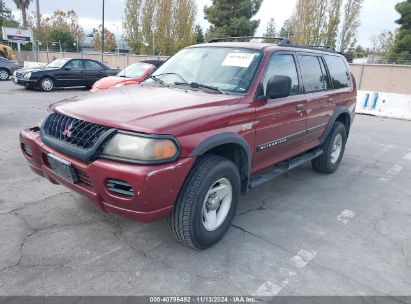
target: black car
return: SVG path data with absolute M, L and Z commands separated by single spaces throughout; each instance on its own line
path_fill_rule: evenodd
M 51 91 L 58 87 L 66 87 L 83 86 L 89 88 L 98 80 L 104 77 L 115 75 L 121 70 L 117 69 L 112 69 L 99 61 L 88 59 L 78 59 L 64 58 L 62 59 L 57 59 L 43 67 L 35 68 L 29 68 L 17 70 L 13 75 L 13 80 L 15 84 L 21 85 L 27 88 L 37 88 L 43 91 Z

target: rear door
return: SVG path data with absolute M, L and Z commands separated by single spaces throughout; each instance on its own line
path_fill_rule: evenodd
M 62 87 L 79 86 L 83 85 L 84 79 L 84 69 L 83 65 L 82 60 L 77 59 L 73 59 L 68 62 L 57 72 L 56 71 L 55 77 L 57 80 L 57 85 Z
M 97 81 L 107 75 L 105 73 L 106 67 L 95 61 L 90 60 L 86 60 L 84 61 L 85 65 L 85 74 L 86 86 L 91 86 Z
M 323 134 L 328 123 L 335 110 L 335 102 L 332 97 L 332 93 L 329 82 L 329 78 L 323 61 L 322 55 L 308 53 L 299 54 L 298 58 L 303 82 L 304 91 L 307 101 L 307 134 L 305 143 L 306 150 L 319 145 L 321 135 Z
M 253 172 L 258 171 L 302 152 L 304 140 L 306 132 L 306 99 L 302 90 L 296 64 L 296 55 L 291 52 L 282 52 L 273 54 L 269 61 L 265 75 L 262 81 L 262 86 L 265 94 L 268 80 L 274 76 L 280 75 L 292 78 L 292 89 L 290 97 L 255 101 L 256 111 L 256 151 L 253 162 Z

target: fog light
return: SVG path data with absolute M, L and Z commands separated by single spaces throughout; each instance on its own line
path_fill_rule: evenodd
M 22 149 L 25 155 L 28 157 L 32 158 L 33 155 L 32 150 L 28 145 L 24 144 L 22 144 Z

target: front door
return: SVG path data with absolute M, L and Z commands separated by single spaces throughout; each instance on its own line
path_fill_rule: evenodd
M 303 152 L 303 148 L 306 132 L 306 99 L 301 86 L 296 66 L 296 58 L 294 53 L 274 53 L 270 59 L 262 84 L 265 93 L 268 79 L 278 75 L 291 77 L 292 81 L 292 89 L 289 97 L 275 99 L 261 100 L 257 100 L 254 102 L 256 109 L 256 120 L 255 124 L 256 134 L 256 149 L 253 161 L 253 173 Z
M 58 84 L 58 86 L 62 87 L 81 86 L 83 85 L 84 79 L 84 72 L 83 63 L 81 60 L 73 59 L 66 63 L 64 67 L 60 70 L 56 76 Z

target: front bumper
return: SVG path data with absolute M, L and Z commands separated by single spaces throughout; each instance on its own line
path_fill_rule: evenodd
M 42 142 L 38 131 L 34 129 L 27 129 L 20 132 L 20 140 L 22 151 L 32 171 L 48 179 L 53 183 L 61 184 L 89 198 L 101 210 L 140 221 L 149 222 L 167 217 L 171 211 L 174 203 L 185 179 L 195 160 L 194 158 L 185 158 L 170 164 L 151 166 L 143 166 L 98 159 L 91 163 L 84 163 L 50 148 Z M 68 161 L 74 166 L 80 181 L 74 184 L 61 177 L 52 171 L 47 159 L 49 152 Z M 125 197 L 118 194 L 114 194 L 108 190 L 106 184 L 108 179 L 116 179 L 128 182 L 132 187 L 135 194 L 131 197 Z M 30 153 L 22 149 L 24 145 L 30 149 Z
M 18 78 L 14 76 L 13 78 L 13 82 L 14 84 L 23 86 L 32 88 L 37 86 L 38 85 L 38 81 L 36 80 L 29 80 L 21 78 Z

